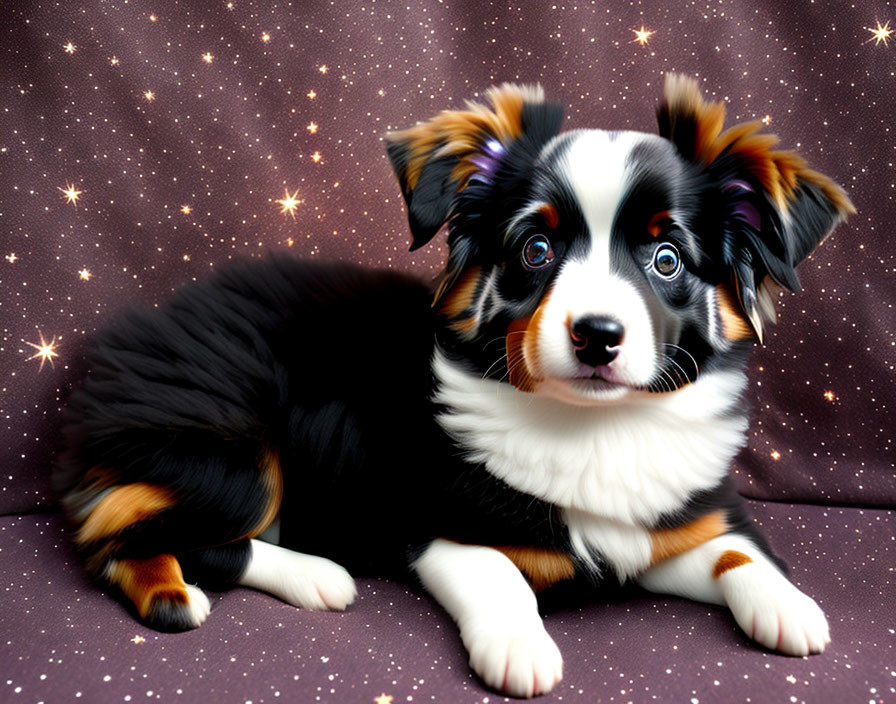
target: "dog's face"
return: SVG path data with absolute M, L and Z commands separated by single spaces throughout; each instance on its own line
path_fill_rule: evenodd
M 550 395 L 580 406 L 617 401 L 633 392 L 673 392 L 706 370 L 741 364 L 755 337 L 761 340 L 764 320 L 773 320 L 776 287 L 799 288 L 794 268 L 853 207 L 842 190 L 791 152 L 772 151 L 776 138 L 757 133 L 761 125 L 753 122 L 722 131 L 723 105 L 704 102 L 693 80 L 671 76 L 658 112 L 661 135 L 584 129 L 560 134 L 562 108 L 544 101 L 539 89 L 506 86 L 490 91 L 491 108 L 470 103 L 468 111 L 444 112 L 432 121 L 389 136 L 389 153 L 407 201 L 415 249 L 429 241 L 446 221 L 449 227 L 449 258 L 434 303 L 446 324 L 439 341 L 448 353 L 467 361 L 481 374 L 509 382 L 520 390 Z

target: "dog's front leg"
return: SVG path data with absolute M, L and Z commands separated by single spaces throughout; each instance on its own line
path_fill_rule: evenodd
M 435 539 L 412 564 L 423 585 L 458 624 L 462 640 L 469 654 L 471 667 L 488 686 L 516 697 L 529 697 L 550 691 L 562 678 L 562 657 L 556 645 L 547 633 L 537 609 L 536 596 L 517 568 L 503 553 L 491 548 Z
M 741 629 L 754 640 L 767 647 L 787 654 L 799 656 L 822 652 L 830 640 L 827 620 L 816 602 L 793 585 L 778 569 L 771 560 L 746 537 L 729 533 L 711 540 L 691 550 L 648 569 L 638 580 L 641 585 L 654 592 L 673 594 L 700 601 L 727 605 Z

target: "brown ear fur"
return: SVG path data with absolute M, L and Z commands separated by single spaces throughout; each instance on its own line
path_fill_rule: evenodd
M 770 293 L 777 285 L 798 291 L 799 285 L 794 269 L 829 233 L 834 226 L 856 211 L 844 190 L 823 174 L 809 169 L 804 159 L 794 152 L 774 149 L 779 140 L 775 135 L 761 134 L 762 121 L 754 121 L 735 125 L 723 131 L 725 108 L 723 102 L 705 101 L 694 78 L 667 73 L 663 99 L 657 110 L 660 134 L 674 143 L 682 156 L 713 176 L 722 190 L 724 216 L 714 251 L 720 252 L 723 263 L 730 271 L 730 281 L 726 282 L 737 295 L 737 301 L 759 340 L 763 339 L 763 320 L 774 322 L 775 312 Z
M 562 119 L 562 107 L 545 103 L 541 86 L 504 84 L 486 91 L 488 105 L 467 101 L 465 110 L 444 111 L 431 120 L 402 131 L 389 133 L 386 137 L 388 155 L 399 181 L 407 205 L 413 240 L 411 250 L 425 245 L 449 218 L 458 195 L 476 174 L 491 176 L 511 143 L 523 136 L 528 128 L 540 132 L 557 133 Z M 531 120 L 533 106 L 543 107 L 539 119 Z M 530 110 L 530 122 L 544 124 L 527 124 L 526 110 Z
M 776 135 L 758 134 L 764 124 L 759 120 L 739 124 L 722 131 L 726 111 L 723 101 L 711 102 L 704 99 L 694 78 L 678 74 L 666 74 L 663 100 L 658 109 L 661 135 L 668 138 L 681 148 L 686 144 L 691 144 L 690 154 L 682 151 L 684 157 L 710 167 L 724 152 L 740 160 L 769 194 L 780 209 L 785 210 L 794 197 L 799 182 L 807 182 L 816 186 L 827 200 L 831 202 L 841 218 L 856 211 L 845 191 L 823 174 L 809 169 L 804 159 L 794 151 L 772 150 L 779 140 Z

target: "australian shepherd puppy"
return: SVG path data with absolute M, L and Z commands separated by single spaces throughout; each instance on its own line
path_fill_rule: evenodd
M 745 364 L 783 289 L 799 289 L 794 269 L 853 208 L 844 191 L 751 122 L 723 130 L 724 106 L 703 99 L 694 80 L 670 75 L 658 110 L 659 134 L 591 129 L 561 132 L 562 107 L 544 100 L 541 88 L 507 85 L 488 91 L 488 105 L 474 103 L 388 137 L 388 152 L 408 208 L 414 249 L 425 245 L 447 223 L 449 252 L 444 272 L 434 287 L 406 274 L 277 257 L 234 265 L 202 282 L 185 286 L 161 309 L 130 311 L 97 337 L 89 356 L 90 372 L 68 405 L 67 444 L 55 477 L 90 572 L 120 592 L 147 626 L 168 631 L 198 627 L 211 611 L 201 588 L 253 587 L 301 608 L 345 610 L 357 593 L 351 574 L 408 569 L 457 622 L 473 668 L 487 685 L 517 697 L 549 692 L 561 678 L 562 658 L 539 618 L 535 593 L 576 577 L 599 585 L 631 580 L 650 590 L 727 606 L 744 632 L 766 647 L 797 656 L 822 651 L 830 640 L 826 618 L 815 602 L 792 585 L 731 484 L 729 465 L 746 440 Z

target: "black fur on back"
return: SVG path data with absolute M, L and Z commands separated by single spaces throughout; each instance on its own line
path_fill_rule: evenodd
M 222 564 L 219 547 L 243 539 L 263 513 L 267 495 L 258 470 L 263 453 L 275 451 L 282 467 L 284 492 L 281 514 L 281 544 L 300 551 L 328 556 L 355 570 L 390 573 L 406 568 L 408 551 L 434 535 L 565 546 L 565 530 L 552 521 L 550 507 L 510 489 L 477 466 L 458 472 L 458 450 L 436 425 L 430 365 L 437 318 L 430 308 L 431 288 L 418 279 L 394 272 L 367 270 L 347 264 L 306 262 L 283 255 L 264 260 L 238 263 L 202 282 L 187 285 L 159 310 L 130 310 L 97 337 L 89 353 L 90 372 L 66 411 L 67 450 L 56 466 L 55 481 L 72 516 L 99 495 L 87 470 L 100 466 L 116 485 L 144 482 L 173 489 L 178 504 L 120 535 L 115 557 L 142 557 L 162 552 L 176 553 L 188 574 L 191 566 L 215 564 L 212 575 L 238 577 L 238 566 Z M 235 550 L 230 562 L 244 558 Z

